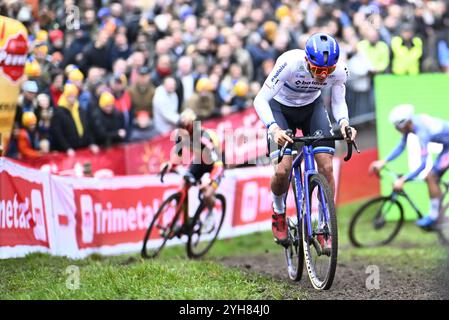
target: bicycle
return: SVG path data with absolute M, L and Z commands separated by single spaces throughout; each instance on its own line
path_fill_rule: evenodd
M 349 230 L 349 237 L 352 244 L 356 247 L 376 247 L 389 244 L 398 234 L 405 220 L 403 207 L 399 199 L 402 198 L 406 200 L 414 210 L 418 219 L 423 217 L 422 213 L 410 197 L 404 190 L 398 191 L 393 190 L 390 195 L 377 197 L 368 201 L 359 208 L 351 219 Z M 449 245 L 449 223 L 446 214 L 449 213 L 449 182 L 440 182 L 443 189 L 442 203 L 440 210 L 440 218 L 435 227 L 429 228 L 423 230 L 430 231 L 435 231 L 438 235 L 440 242 L 445 245 Z M 396 174 L 385 166 L 380 174 L 387 174 L 394 180 L 398 179 L 402 175 Z
M 331 287 L 335 275 L 338 250 L 338 233 L 333 194 L 325 177 L 317 172 L 314 161 L 314 152 L 312 144 L 318 141 L 328 141 L 345 140 L 342 136 L 327 137 L 319 133 L 312 136 L 298 137 L 293 137 L 291 130 L 287 130 L 294 141 L 292 148 L 292 155 L 297 155 L 294 159 L 289 177 L 289 182 L 292 186 L 296 207 L 296 217 L 287 217 L 288 233 L 288 241 L 283 244 L 289 278 L 295 282 L 301 279 L 305 262 L 309 278 L 314 288 L 320 290 L 326 290 Z M 344 160 L 348 161 L 352 156 L 352 145 L 359 152 L 355 143 L 347 140 L 348 150 Z M 286 143 L 281 149 L 278 156 L 278 164 L 282 161 L 286 147 L 291 144 Z M 351 138 L 351 130 L 347 127 L 346 134 Z M 318 214 L 312 212 L 312 208 L 318 208 Z M 304 172 L 302 172 L 301 164 L 304 160 Z M 298 153 L 300 143 L 302 151 Z
M 183 176 L 183 183 L 178 191 L 168 197 L 160 206 L 148 228 L 145 235 L 141 252 L 142 258 L 156 258 L 169 240 L 176 238 L 181 239 L 184 235 L 188 237 L 186 245 L 187 254 L 189 258 L 199 258 L 205 255 L 209 251 L 216 239 L 222 226 L 224 220 L 226 209 L 226 200 L 222 194 L 215 194 L 215 207 L 210 210 L 203 201 L 201 190 L 198 195 L 200 203 L 194 215 L 190 217 L 188 211 L 188 193 L 191 187 L 200 184 L 193 176 L 187 174 Z M 166 165 L 161 172 L 161 183 L 168 168 Z M 150 247 L 149 243 L 150 239 L 154 242 Z

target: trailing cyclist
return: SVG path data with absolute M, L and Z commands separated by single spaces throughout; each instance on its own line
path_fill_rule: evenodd
M 421 165 L 414 171 L 397 179 L 394 183 L 393 188 L 398 191 L 402 190 L 404 183 L 415 178 L 425 169 L 428 156 L 428 152 L 427 147 L 430 142 L 438 143 L 443 145 L 443 150 L 438 156 L 431 170 L 427 175 L 425 179 L 427 184 L 430 198 L 430 207 L 428 216 L 422 218 L 416 221 L 417 225 L 423 228 L 430 228 L 435 225 L 439 217 L 440 205 L 442 193 L 439 183 L 440 179 L 449 167 L 449 122 L 424 114 L 414 114 L 414 108 L 411 104 L 397 105 L 390 113 L 389 119 L 395 128 L 403 134 L 401 141 L 386 159 L 373 162 L 370 166 L 369 171 L 377 173 L 389 162 L 395 159 L 405 150 L 408 137 L 410 133 L 414 133 L 419 139 L 421 150 Z
M 181 113 L 178 128 L 174 133 L 176 144 L 174 151 L 176 153 L 170 158 L 175 160 L 174 163 L 170 161 L 162 164 L 162 168 L 167 165 L 169 171 L 183 159 L 183 152 L 187 149 L 193 153 L 189 167 L 184 176 L 186 179 L 200 180 L 205 173 L 210 173 L 209 177 L 200 187 L 205 202 L 211 211 L 215 201 L 215 192 L 219 185 L 224 173 L 224 166 L 220 157 L 221 153 L 220 142 L 217 135 L 211 130 L 202 128 L 199 121 L 196 121 L 196 114 L 190 109 L 186 109 Z
M 278 58 L 274 68 L 265 81 L 254 101 L 255 108 L 260 118 L 266 126 L 268 131 L 268 143 L 269 153 L 272 160 L 278 156 L 279 146 L 283 146 L 287 142 L 292 143 L 292 139 L 287 135 L 286 130 L 290 129 L 294 132 L 298 129 L 302 130 L 303 135 L 309 135 L 318 131 L 323 134 L 333 135 L 331 124 L 321 96 L 321 90 L 330 86 L 332 93 L 332 108 L 333 114 L 339 125 L 342 135 L 346 138 L 345 128 L 349 127 L 348 110 L 345 99 L 345 85 L 348 75 L 347 68 L 339 62 L 339 45 L 333 37 L 324 33 L 315 33 L 307 40 L 305 50 L 296 49 L 287 51 Z M 275 172 L 271 179 L 271 185 L 273 204 L 272 229 L 275 241 L 282 244 L 287 240 L 287 230 L 285 214 L 285 194 L 288 188 L 289 175 L 292 165 L 291 150 L 287 149 L 286 155 L 280 163 L 273 162 Z M 335 142 L 321 142 L 314 143 L 314 152 L 319 172 L 325 176 L 331 187 L 333 194 L 335 189 L 334 183 L 332 158 L 335 150 Z M 352 133 L 352 140 L 356 138 L 356 130 L 350 126 Z

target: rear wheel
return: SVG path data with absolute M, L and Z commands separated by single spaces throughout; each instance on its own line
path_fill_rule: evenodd
M 172 239 L 175 235 L 173 231 L 178 220 L 182 210 L 178 210 L 181 193 L 175 193 L 166 199 L 160 206 L 148 228 L 145 235 L 141 252 L 141 256 L 144 258 L 155 258 L 161 251 L 169 239 Z
M 331 286 L 333 282 L 336 270 L 338 249 L 338 236 L 337 223 L 333 198 L 330 188 L 326 179 L 320 174 L 315 174 L 310 177 L 309 184 L 309 200 L 310 216 L 303 215 L 302 231 L 304 251 L 304 257 L 310 281 L 315 289 L 322 290 L 328 290 Z
M 287 221 L 289 241 L 289 245 L 284 249 L 289 278 L 294 281 L 300 281 L 302 277 L 304 262 L 304 257 L 302 237 L 302 223 L 300 220 L 298 223 L 298 216 L 301 216 L 301 212 L 298 212 L 303 208 L 296 206 L 297 209 L 297 215 L 293 217 L 287 217 Z M 292 182 L 292 186 L 295 199 L 295 205 L 297 205 L 297 189 L 294 180 Z
M 349 233 L 349 237 L 352 244 L 357 247 L 373 247 L 385 245 L 391 242 L 396 237 L 400 230 L 404 220 L 403 208 L 399 201 L 390 197 L 381 197 L 383 196 L 372 199 L 359 208 L 353 217 L 350 223 Z
M 226 201 L 223 195 L 219 194 L 215 195 L 215 205 L 210 211 L 202 201 L 193 218 L 189 227 L 189 235 L 187 245 L 187 253 L 190 258 L 200 258 L 208 252 L 217 238 L 225 217 L 226 207 Z
M 449 185 L 444 185 L 445 192 L 442 199 L 441 203 L 440 216 L 437 226 L 436 226 L 439 237 L 440 242 L 444 245 L 445 245 L 449 246 Z

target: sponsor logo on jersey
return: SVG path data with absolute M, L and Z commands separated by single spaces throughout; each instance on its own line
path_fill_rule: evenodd
M 275 80 L 285 68 L 287 65 L 286 61 L 285 63 L 281 65 L 274 75 L 271 79 L 271 82 L 274 82 Z

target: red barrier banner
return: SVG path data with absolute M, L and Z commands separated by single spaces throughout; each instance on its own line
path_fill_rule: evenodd
M 86 163 L 91 165 L 93 175 L 124 175 L 155 174 L 159 172 L 161 163 L 170 159 L 170 151 L 175 147 L 175 141 L 169 134 L 156 137 L 149 141 L 127 144 L 102 150 L 99 154 L 94 154 L 89 150 L 77 150 L 75 157 L 69 157 L 64 153 L 53 153 L 34 160 L 28 160 L 24 163 L 34 168 L 46 170 L 54 174 L 69 176 L 83 176 L 83 167 Z M 203 121 L 201 125 L 214 131 L 222 143 L 223 152 L 226 156 L 225 160 L 227 164 L 241 164 L 253 161 L 255 165 L 255 158 L 265 155 L 266 151 L 266 132 L 254 109 L 250 108 L 242 112 L 236 113 L 223 118 Z
M 141 242 L 147 229 L 164 198 L 164 193 L 171 188 L 166 186 L 154 186 L 135 189 L 129 188 L 122 188 L 115 190 L 75 189 L 74 191 L 76 212 L 75 216 L 76 222 L 76 236 L 79 249 L 92 248 L 110 245 L 115 245 L 125 243 L 136 243 Z M 163 217 L 167 219 L 173 217 Z
M 117 175 L 126 175 L 126 167 L 123 159 L 125 150 L 123 147 L 114 147 L 116 148 L 103 149 L 98 154 L 94 154 L 88 149 L 77 150 L 75 157 L 70 157 L 63 153 L 54 153 L 32 160 L 28 160 L 24 162 L 28 166 L 48 172 L 64 176 L 72 176 L 79 177 L 84 176 L 84 167 L 86 164 L 90 165 L 92 173 L 93 174 L 112 176 Z
M 22 253 L 34 251 L 32 247 L 45 248 L 50 248 L 50 242 L 49 231 L 51 228 L 48 224 L 51 213 L 50 204 L 47 197 L 43 196 L 47 193 L 48 187 L 48 175 L 35 174 L 35 170 L 32 170 L 22 167 L 11 162 L 4 162 L 4 158 L 0 158 L 0 247 L 8 247 L 7 251 L 14 251 L 13 257 Z M 5 254 L 1 249 L 0 251 L 0 258 Z

